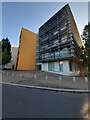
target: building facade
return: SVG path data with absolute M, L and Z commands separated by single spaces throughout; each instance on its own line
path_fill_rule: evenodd
M 80 70 L 81 65 L 80 60 L 80 47 L 84 46 L 83 45 L 81 40 L 79 34 L 74 18 L 70 8 L 68 4 L 67 4 L 55 14 L 46 22 L 42 25 L 39 29 L 37 40 L 37 49 L 36 56 L 38 69 L 44 70 L 45 71 L 49 71 L 56 72 L 61 74 L 68 75 L 72 73 L 76 73 L 78 74 Z
M 6 69 L 15 69 L 16 67 L 17 55 L 18 51 L 18 47 L 16 47 L 12 46 L 11 49 L 11 57 L 12 55 L 11 59 L 10 63 L 9 63 L 6 65 L 5 66 Z
M 35 70 L 36 60 L 36 34 L 30 31 L 23 28 L 21 31 L 20 37 L 20 41 L 19 46 L 18 53 L 17 57 L 16 70 Z

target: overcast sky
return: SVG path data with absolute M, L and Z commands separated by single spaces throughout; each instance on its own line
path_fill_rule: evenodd
M 22 27 L 27 29 L 36 33 L 38 32 L 38 28 L 45 22 L 60 9 L 66 4 L 68 3 L 64 2 L 11 2 L 3 2 L 2 5 L 2 38 L 8 37 L 10 40 L 12 45 L 17 46 L 18 46 L 19 41 L 19 37 L 20 33 Z M 88 22 L 88 3 L 86 2 L 71 2 L 69 4 L 73 13 L 77 26 L 79 30 L 79 33 L 82 34 L 82 32 L 85 24 L 86 25 Z

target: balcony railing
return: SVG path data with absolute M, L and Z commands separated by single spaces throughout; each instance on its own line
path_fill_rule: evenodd
M 55 55 L 55 53 L 52 54 L 54 55 L 50 54 L 47 56 L 42 57 L 41 60 L 46 60 L 53 59 L 66 57 L 70 57 L 71 56 L 71 52 L 69 51 L 68 51 L 64 53 L 60 53 Z
M 67 50 L 64 52 L 52 53 L 48 53 L 46 56 L 44 55 L 41 57 L 40 58 L 41 61 L 45 61 L 57 59 L 70 57 L 80 58 L 74 53 L 76 52 L 72 52 L 68 50 Z

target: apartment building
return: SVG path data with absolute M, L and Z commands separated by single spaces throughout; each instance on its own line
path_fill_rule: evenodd
M 36 66 L 37 64 L 38 69 L 40 69 L 44 71 L 56 72 L 61 74 L 68 75 L 72 73 L 76 73 L 78 74 L 81 68 L 80 57 L 80 47 L 84 46 L 83 45 L 81 40 L 79 34 L 74 18 L 71 10 L 69 5 L 67 4 L 62 8 L 55 14 L 46 22 L 42 25 L 39 29 L 37 40 L 37 46 L 36 57 L 37 61 Z
M 36 62 L 36 34 L 35 33 L 28 30 L 24 28 L 22 28 L 20 35 L 20 41 L 19 46 L 18 53 L 17 57 L 16 70 L 35 70 Z

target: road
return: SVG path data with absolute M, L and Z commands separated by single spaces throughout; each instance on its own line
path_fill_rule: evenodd
M 86 93 L 73 93 L 57 92 L 45 90 L 35 89 L 22 87 L 7 85 L 3 84 L 2 87 L 2 102 L 3 100 L 2 107 L 2 114 L 3 118 L 84 118 L 88 117 L 88 94 Z

